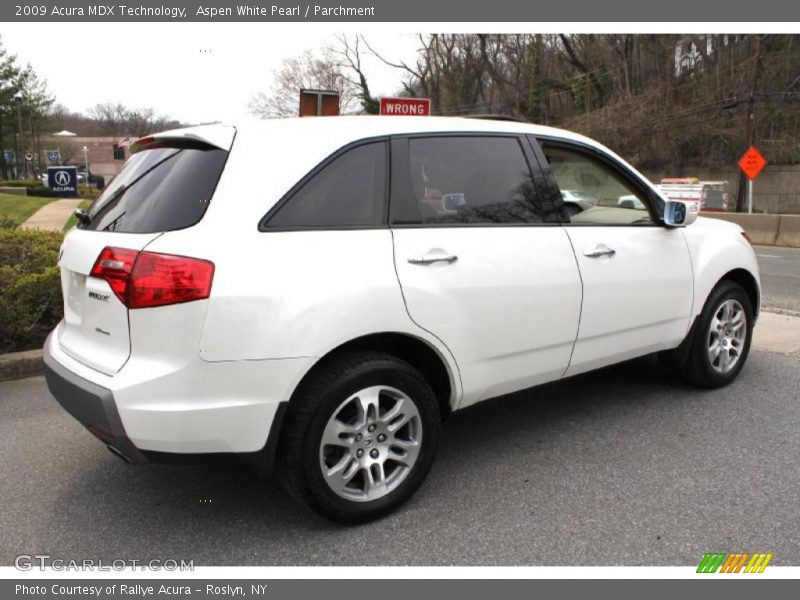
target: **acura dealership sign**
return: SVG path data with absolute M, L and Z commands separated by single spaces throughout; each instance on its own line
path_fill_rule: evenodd
M 77 167 L 58 166 L 60 167 L 48 167 L 47 171 L 49 188 L 58 196 L 69 197 L 74 197 L 78 195 L 77 184 L 78 186 Z

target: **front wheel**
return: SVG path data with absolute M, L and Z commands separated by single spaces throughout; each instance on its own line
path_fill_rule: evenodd
M 713 290 L 708 299 L 695 329 L 686 362 L 681 371 L 688 381 L 701 387 L 712 388 L 722 387 L 735 379 L 745 364 L 750 348 L 754 322 L 754 311 L 749 297 L 741 286 L 731 281 L 723 281 Z
M 437 445 L 440 421 L 437 399 L 424 377 L 411 365 L 390 355 L 370 352 L 341 357 L 319 368 L 299 390 L 290 407 L 282 450 L 284 461 L 284 479 L 290 492 L 323 516 L 335 521 L 349 523 L 365 522 L 389 513 L 411 496 L 421 484 L 430 469 Z

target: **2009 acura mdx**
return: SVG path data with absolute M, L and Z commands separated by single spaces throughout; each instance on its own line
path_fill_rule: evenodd
M 341 117 L 260 121 L 239 126 L 211 125 L 164 132 L 139 140 L 129 161 L 66 237 L 59 257 L 66 314 L 45 344 L 46 377 L 53 396 L 100 440 L 130 462 L 243 454 L 268 469 L 274 462 L 291 492 L 327 518 L 347 522 L 364 521 L 386 513 L 414 494 L 432 465 L 442 421 L 452 411 L 501 395 L 655 352 L 663 352 L 686 378 L 703 387 L 718 387 L 733 381 L 745 363 L 759 306 L 759 276 L 753 250 L 738 225 L 698 217 L 691 206 L 664 199 L 644 177 L 614 153 L 589 139 L 557 129 L 504 121 L 424 117 Z M 564 206 L 563 190 L 597 201 Z

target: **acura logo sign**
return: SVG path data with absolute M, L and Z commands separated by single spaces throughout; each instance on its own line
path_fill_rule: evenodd
M 63 170 L 55 173 L 54 177 L 55 183 L 59 186 L 67 186 L 70 182 L 70 176 L 68 172 Z

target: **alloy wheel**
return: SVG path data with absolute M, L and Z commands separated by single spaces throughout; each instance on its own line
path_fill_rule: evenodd
M 407 478 L 418 458 L 422 440 L 422 422 L 418 409 L 409 396 L 400 390 L 387 386 L 373 386 L 356 392 L 339 405 L 327 422 L 320 441 L 319 460 L 323 478 L 330 489 L 339 496 L 352 501 L 367 502 L 376 500 L 392 492 Z
M 743 353 L 747 334 L 747 318 L 743 305 L 736 299 L 727 299 L 720 304 L 715 311 L 711 320 L 707 337 L 707 353 L 710 365 L 717 373 L 724 374 L 732 370 L 738 363 Z

